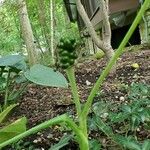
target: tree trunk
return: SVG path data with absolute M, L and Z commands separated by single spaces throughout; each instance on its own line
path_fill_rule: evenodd
M 103 24 L 103 28 L 104 36 L 103 41 L 101 40 L 100 39 L 97 34 L 87 14 L 80 0 L 76 0 L 77 9 L 86 26 L 89 33 L 94 42 L 97 46 L 99 48 L 103 50 L 106 55 L 106 56 L 108 59 L 109 60 L 114 54 L 114 52 L 111 45 L 111 32 L 109 20 L 108 11 L 108 0 L 104 1 L 105 0 L 101 0 L 101 1 L 103 8 L 103 17 L 104 19 Z
M 144 20 L 141 21 L 139 26 L 141 39 L 141 44 L 145 44 L 149 46 L 150 46 L 150 9 L 148 9 L 145 13 L 142 18 Z
M 50 44 L 51 46 L 50 38 L 51 38 L 50 34 L 50 30 L 48 28 L 46 20 L 46 9 L 45 4 L 43 0 L 35 0 L 35 4 L 37 2 L 38 11 L 39 21 L 41 28 L 42 34 L 45 39 L 45 41 L 47 45 L 48 50 L 49 50 L 51 56 Z
M 38 63 L 38 55 L 36 50 L 36 46 L 34 42 L 34 38 L 30 22 L 28 15 L 27 8 L 25 0 L 18 0 L 19 12 L 19 16 L 21 27 L 21 29 L 23 37 L 26 47 L 28 55 L 29 65 L 31 66 L 37 63 Z
M 51 28 L 51 52 L 52 60 L 52 64 L 55 64 L 55 56 L 54 43 L 54 1 L 52 0 L 50 0 L 50 14 L 51 26 L 50 24 Z

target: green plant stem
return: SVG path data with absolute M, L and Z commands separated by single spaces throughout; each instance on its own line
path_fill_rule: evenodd
M 83 130 L 78 127 L 69 117 L 68 119 L 67 117 L 66 122 L 73 130 L 76 134 L 78 138 L 78 142 L 79 144 L 80 150 L 89 150 L 89 148 L 88 137 L 84 135 Z
M 73 98 L 75 105 L 78 117 L 79 116 L 80 116 L 81 111 L 81 107 L 80 100 L 77 87 L 75 78 L 75 74 L 74 67 L 69 67 L 71 68 L 66 69 L 66 71 L 69 81 L 71 87 L 72 95 L 73 93 Z
M 34 127 L 26 131 L 25 132 L 18 135 L 0 144 L 0 149 L 15 142 L 17 142 L 17 141 L 30 135 L 36 133 L 41 130 L 44 129 L 45 129 L 53 125 L 59 124 L 63 122 L 64 122 L 74 131 L 78 138 L 79 145 L 81 150 L 89 150 L 88 140 L 84 135 L 80 129 L 74 122 L 73 120 L 69 118 L 66 114 L 59 116 L 49 120 L 50 121 L 44 121 L 46 122 L 42 123 L 41 124 Z
M 86 118 L 88 114 L 92 104 L 94 98 L 99 89 L 99 88 L 102 84 L 105 79 L 111 70 L 113 66 L 119 57 L 124 51 L 124 48 L 126 45 L 131 36 L 139 23 L 141 19 L 144 14 L 144 13 L 149 6 L 150 4 L 150 0 L 145 0 L 135 19 L 126 35 L 121 43 L 119 47 L 116 51 L 114 55 L 110 60 L 99 78 L 92 89 L 90 94 L 88 98 L 86 103 L 85 104 L 82 112 L 81 113 L 82 117 L 85 118 Z
M 83 136 L 80 140 L 79 142 L 78 140 L 80 147 L 81 150 L 86 150 L 84 149 L 88 150 L 89 149 L 88 142 L 87 127 L 87 122 L 86 118 L 83 118 L 79 115 L 81 115 L 81 105 L 79 96 L 77 87 L 75 77 L 75 72 L 73 67 L 71 67 L 66 70 L 66 71 L 69 81 L 73 95 L 73 97 L 77 113 L 77 114 L 79 121 L 80 130 L 81 130 L 83 135 L 81 136 Z
M 43 123 L 41 123 L 41 124 L 34 127 L 26 131 L 25 132 L 18 135 L 9 140 L 6 141 L 0 144 L 0 148 L 2 148 L 15 142 L 21 139 L 37 132 L 41 130 L 49 127 L 50 126 L 61 123 L 62 121 L 63 123 L 65 119 L 66 121 L 67 115 L 65 114 L 60 116 L 59 116 L 52 119 L 48 121 L 46 121 Z
M 85 136 L 86 137 L 88 138 L 88 133 L 87 129 L 88 131 L 87 126 L 87 118 L 82 116 L 80 116 L 79 120 L 79 124 L 81 129 Z
M 8 100 L 9 86 L 9 82 L 10 74 L 10 70 L 9 68 L 6 80 L 6 84 L 5 93 L 4 106 L 4 110 L 7 106 L 8 104 Z

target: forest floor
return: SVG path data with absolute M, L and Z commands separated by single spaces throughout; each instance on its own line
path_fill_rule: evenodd
M 35 84 L 31 84 L 27 86 L 27 90 L 22 96 L 19 102 L 20 103 L 19 107 L 15 109 L 13 116 L 14 119 L 18 118 L 21 116 L 26 116 L 28 120 L 28 129 L 44 121 L 64 113 L 69 113 L 70 115 L 74 115 L 74 105 L 72 102 L 72 98 L 70 90 L 71 89 L 52 88 L 34 85 Z M 125 97 L 127 93 L 120 90 L 120 85 L 124 84 L 125 85 L 129 85 L 134 82 L 150 84 L 150 50 L 141 50 L 139 51 L 127 52 L 123 54 L 121 58 L 117 61 L 116 72 L 108 76 L 102 87 L 99 92 L 104 94 L 101 97 L 98 93 L 96 97 L 95 96 L 94 102 L 100 101 L 101 98 L 111 103 L 112 102 L 118 105 L 126 101 L 126 98 L 122 101 L 120 97 Z M 83 62 L 76 65 L 76 74 L 77 84 L 79 89 L 79 93 L 83 104 L 85 102 L 92 87 L 96 80 L 99 76 L 104 68 L 106 64 L 106 58 L 99 59 L 101 60 L 88 59 Z M 40 149 L 47 150 L 50 145 L 57 143 L 60 139 L 67 132 L 58 126 L 56 126 L 43 131 L 38 133 L 25 139 L 25 141 L 30 141 L 29 143 Z M 64 149 L 69 150 L 76 150 L 77 145 L 73 142 Z M 94 138 L 98 138 L 100 133 L 95 134 L 95 132 L 91 132 L 90 137 Z M 134 63 L 138 63 L 139 67 L 138 69 L 134 69 L 131 65 Z M 150 133 L 143 133 L 145 138 L 150 138 Z

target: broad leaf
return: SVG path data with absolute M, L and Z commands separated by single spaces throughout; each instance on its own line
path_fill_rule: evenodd
M 15 104 L 11 105 L 4 110 L 4 111 L 0 113 L 0 123 L 3 121 L 13 108 L 17 106 L 19 104 Z
M 21 70 L 25 71 L 27 68 L 26 62 L 25 61 L 23 57 L 22 56 L 22 60 L 19 62 L 13 65 L 13 67 L 18 68 L 16 69 Z
M 67 80 L 65 78 L 61 73 L 57 71 L 56 73 L 52 68 L 51 68 L 38 64 L 37 64 L 32 67 L 31 67 L 29 71 L 25 72 L 25 77 L 29 80 L 37 84 L 47 86 L 58 87 L 62 87 L 67 88 L 68 86 Z
M 26 131 L 26 125 L 27 121 L 26 117 L 22 117 L 24 118 L 21 118 L 12 123 L 5 127 L 0 130 L 0 143 L 4 143 L 3 142 L 12 138 L 17 135 L 22 133 Z
M 8 56 L 4 56 L 0 58 L 0 66 L 13 66 L 22 61 L 23 59 L 23 57 L 19 55 L 6 55 Z
M 63 147 L 67 145 L 68 145 L 70 138 L 71 140 L 73 136 L 71 135 L 66 135 L 62 137 L 60 141 L 49 149 L 50 150 L 59 150 Z
M 145 140 L 142 146 L 142 150 L 150 150 L 150 140 Z

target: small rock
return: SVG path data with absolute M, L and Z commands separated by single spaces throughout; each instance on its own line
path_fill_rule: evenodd
M 37 142 L 42 142 L 42 139 L 40 138 L 36 139 L 39 141 Z
M 133 77 L 133 79 L 137 79 L 138 77 L 138 75 L 136 73 Z
M 125 101 L 125 99 L 122 95 L 119 99 L 121 101 Z
M 47 138 L 49 139 L 53 138 L 53 134 L 48 134 Z
M 57 138 L 54 139 L 57 141 L 59 141 L 59 139 Z
M 38 144 L 38 140 L 36 139 L 32 142 L 36 144 L 37 142 Z
M 91 85 L 91 81 L 90 83 L 87 79 L 86 82 L 87 87 L 88 86 Z
M 118 96 L 115 96 L 116 99 L 118 99 Z
M 38 131 L 37 135 L 41 135 L 43 133 L 39 132 Z
M 138 67 L 140 67 L 138 63 L 133 63 L 131 66 L 132 68 L 136 70 L 140 68 Z

